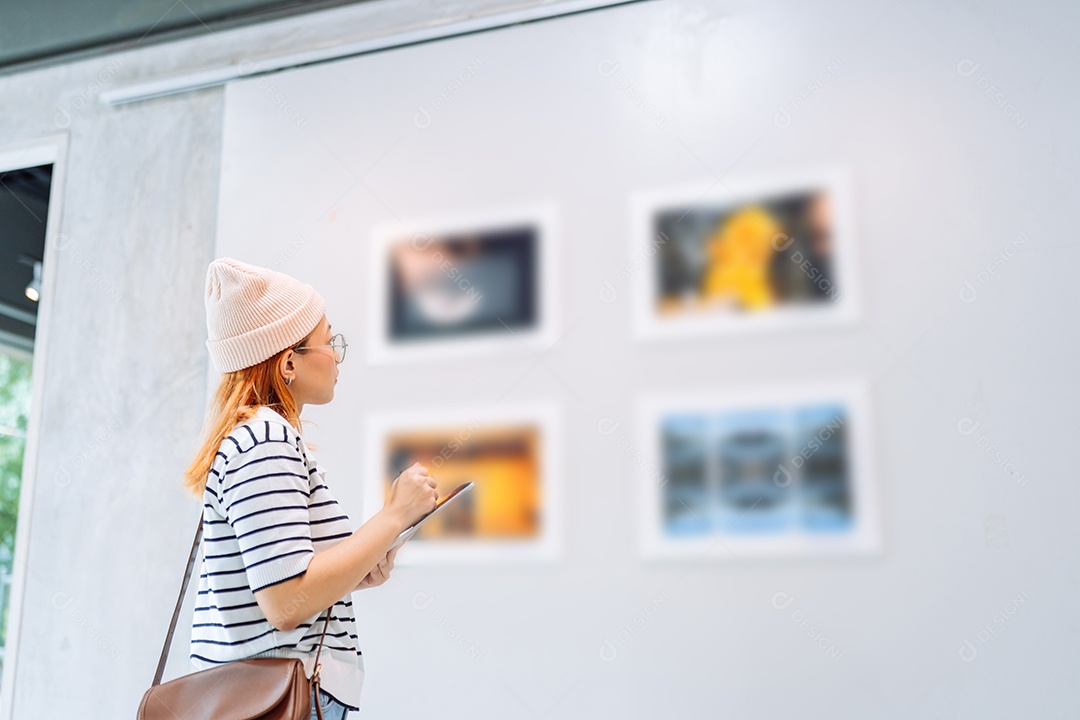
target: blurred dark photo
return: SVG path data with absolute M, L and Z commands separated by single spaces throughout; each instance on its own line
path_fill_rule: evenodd
M 491 229 L 473 233 L 438 236 L 416 235 L 412 239 L 395 242 L 389 251 L 389 341 L 401 343 L 418 340 L 472 337 L 480 335 L 505 334 L 507 330 L 532 329 L 537 323 L 539 298 L 537 270 L 538 230 L 535 226 Z

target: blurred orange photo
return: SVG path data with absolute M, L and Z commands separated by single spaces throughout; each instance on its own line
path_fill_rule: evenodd
M 437 491 L 441 498 L 459 485 L 471 481 L 476 487 L 434 515 L 417 533 L 410 542 L 434 540 L 444 537 L 522 539 L 534 538 L 539 534 L 542 501 L 539 473 L 539 431 L 535 426 L 524 425 L 474 430 L 458 427 L 396 432 L 387 437 L 384 447 L 387 471 L 383 480 L 386 491 L 400 470 L 420 461 L 438 481 Z
M 464 483 L 473 482 L 473 488 L 430 517 L 406 545 L 398 559 L 405 564 L 550 560 L 558 558 L 561 541 L 560 409 L 553 402 L 515 405 L 479 406 L 379 413 L 369 416 L 367 430 L 369 483 L 364 485 L 365 511 L 370 518 L 385 503 L 389 487 L 404 469 L 416 463 L 422 464 L 436 481 L 438 494 L 442 498 Z

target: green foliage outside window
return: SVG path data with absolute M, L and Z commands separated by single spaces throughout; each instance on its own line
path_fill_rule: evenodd
M 3 649 L 6 645 L 6 633 L 8 620 L 10 581 L 13 563 L 21 481 L 31 396 L 31 362 L 9 355 L 0 348 L 0 667 L 2 667 Z

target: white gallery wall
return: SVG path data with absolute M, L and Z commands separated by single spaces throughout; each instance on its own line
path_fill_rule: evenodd
M 322 291 L 333 327 L 351 343 L 332 404 L 304 410 L 330 482 L 356 524 L 374 509 L 362 505 L 373 476 L 368 427 L 373 415 L 551 403 L 558 408 L 561 555 L 548 563 L 428 563 L 399 567 L 386 588 L 356 594 L 360 639 L 368 670 L 363 712 L 373 717 L 593 717 L 597 716 L 774 717 L 1012 716 L 1037 705 L 1046 716 L 1066 716 L 1080 701 L 1065 685 L 1078 623 L 1067 607 L 1077 565 L 1077 491 L 1063 451 L 1079 398 L 1068 378 L 1076 348 L 1069 277 L 1079 249 L 1065 226 L 1065 210 L 1077 200 L 1080 157 L 1071 125 L 1079 102 L 1069 89 L 1078 54 L 1063 29 L 1077 20 L 1073 7 L 983 6 L 979 11 L 905 2 L 887 6 L 648 2 L 389 51 L 232 83 L 226 89 L 215 253 L 286 270 Z M 641 398 L 668 393 L 710 396 L 850 381 L 866 383 L 867 481 L 876 493 L 877 550 L 850 558 L 698 556 L 649 562 L 640 553 Z M 635 250 L 631 196 L 671 186 L 710 188 L 825 166 L 845 168 L 851 179 L 857 318 L 835 326 L 652 341 L 635 340 L 632 295 L 646 273 Z M 490 213 L 539 203 L 556 207 L 556 343 L 547 349 L 369 364 L 371 241 L 377 225 Z
M 377 1 L 0 76 L 0 156 L 64 135 L 54 232 L 66 242 L 47 246 L 32 421 L 4 658 L 3 717 L 131 717 L 152 678 L 199 512 L 179 488 L 211 390 L 202 292 L 207 262 L 219 255 L 277 267 L 317 286 L 350 345 L 333 404 L 304 410 L 329 481 L 356 524 L 370 511 L 369 430 L 389 414 L 550 405 L 558 412 L 559 550 L 554 561 L 406 564 L 406 551 L 387 586 L 354 595 L 367 670 L 363 717 L 590 717 L 1074 717 L 1080 705 L 1073 683 L 1080 499 L 1068 449 L 1077 406 L 1074 269 L 1079 259 L 1069 214 L 1080 194 L 1075 77 L 1080 9 L 1074 3 L 801 3 L 646 2 L 384 52 L 116 106 L 98 102 L 103 90 L 460 20 L 533 3 Z M 865 382 L 867 477 L 877 495 L 877 550 L 855 556 L 643 558 L 641 401 L 675 396 L 708 400 L 851 381 Z M 825 165 L 845 167 L 850 177 L 858 318 L 836 325 L 654 341 L 636 340 L 633 297 L 647 270 L 634 250 L 633 195 L 679 186 L 710 191 Z M 369 243 L 378 224 L 490 213 L 539 204 L 556 208 L 555 344 L 542 350 L 368 365 Z M 183 608 L 165 678 L 193 670 L 186 655 L 192 592 Z

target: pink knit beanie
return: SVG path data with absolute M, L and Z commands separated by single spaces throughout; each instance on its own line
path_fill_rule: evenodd
M 302 340 L 318 325 L 325 311 L 325 300 L 314 288 L 283 273 L 224 257 L 212 261 L 207 270 L 205 301 L 207 316 L 208 339 L 206 343 L 212 360 L 219 373 L 227 373 L 255 365 Z

